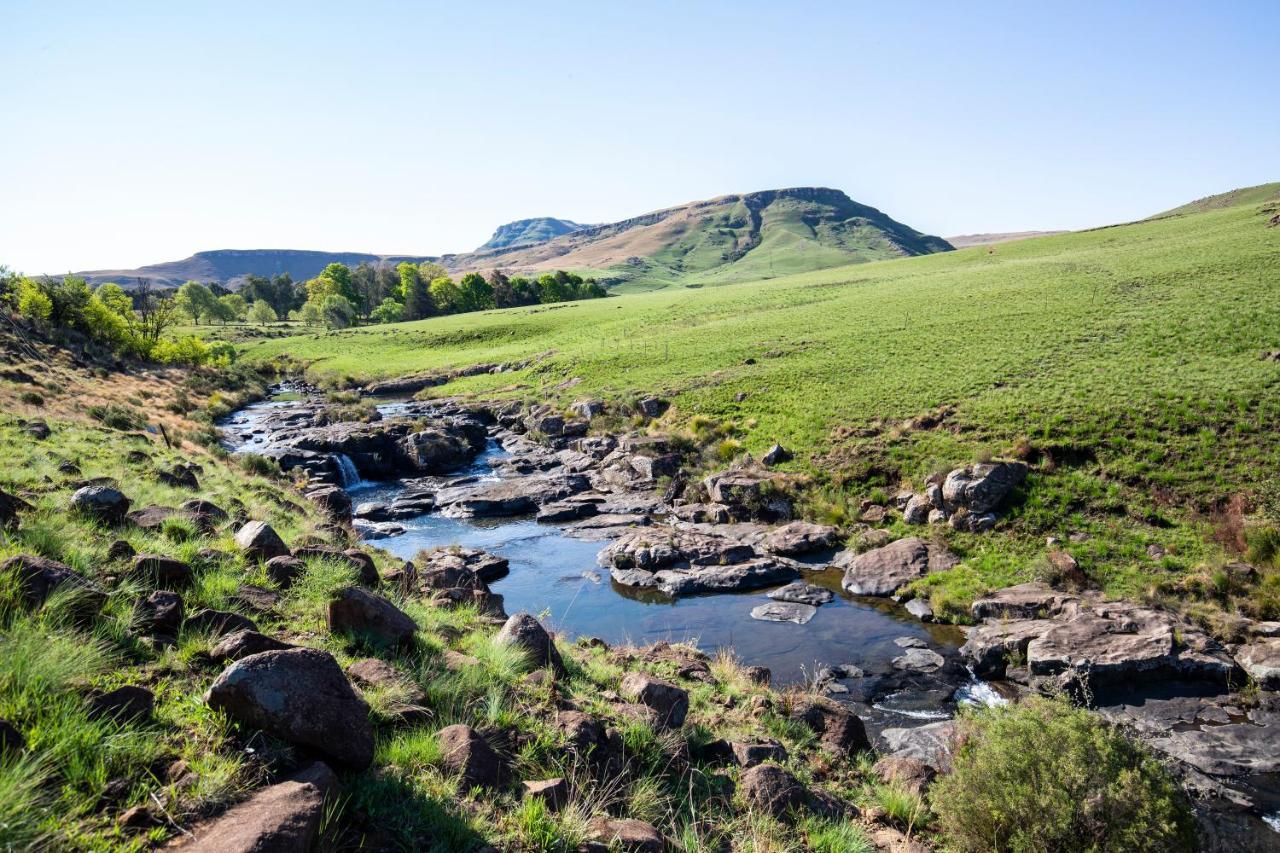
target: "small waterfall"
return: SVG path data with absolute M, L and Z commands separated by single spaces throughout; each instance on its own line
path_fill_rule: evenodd
M 344 488 L 349 489 L 359 486 L 362 482 L 358 471 L 352 460 L 346 454 L 335 454 L 334 458 L 337 462 L 341 478 L 341 484 Z
M 1008 700 L 1002 696 L 988 683 L 978 678 L 971 667 L 966 667 L 970 678 L 968 682 L 957 689 L 954 695 L 957 704 L 972 704 L 989 707 L 1008 705 Z

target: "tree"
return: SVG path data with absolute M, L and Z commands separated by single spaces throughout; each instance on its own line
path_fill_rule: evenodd
M 264 300 L 260 300 L 253 303 L 249 310 L 248 318 L 251 322 L 255 322 L 263 325 L 276 322 L 278 317 L 275 311 L 268 302 Z
M 444 314 L 456 313 L 462 308 L 462 295 L 457 285 L 447 276 L 437 278 L 431 282 L 429 289 L 430 297 L 438 312 Z
M 179 288 L 175 297 L 176 302 L 180 310 L 189 315 L 198 326 L 202 318 L 210 318 L 215 311 L 216 299 L 207 286 L 195 281 L 188 281 Z
M 336 294 L 326 297 L 321 307 L 324 323 L 331 328 L 346 328 L 354 324 L 356 317 L 356 309 L 348 299 Z
M 367 262 L 361 262 L 351 273 L 352 286 L 357 298 L 356 305 L 360 315 L 367 318 L 370 313 L 381 301 L 386 294 L 380 290 L 380 280 L 375 266 Z
M 319 277 L 327 279 L 333 283 L 333 292 L 341 296 L 354 306 L 358 306 L 359 298 L 353 283 L 350 269 L 344 264 L 335 262 L 327 265 Z
M 175 299 L 155 293 L 148 279 L 138 278 L 134 302 L 137 315 L 137 331 L 148 349 L 158 341 L 163 333 L 177 321 L 179 310 Z
M 484 310 L 495 307 L 493 288 L 479 273 L 468 273 L 462 277 L 459 287 L 461 298 L 461 311 L 473 311 Z
M 28 278 L 21 278 L 18 283 L 16 289 L 16 302 L 19 313 L 40 323 L 49 322 L 53 311 L 53 303 L 51 297 L 34 281 Z
M 437 306 L 430 293 L 427 281 L 421 277 L 419 268 L 407 262 L 399 265 L 400 289 L 404 299 L 403 319 L 414 320 L 430 316 L 436 313 Z
M 566 283 L 555 275 L 545 274 L 538 278 L 537 282 L 540 294 L 540 302 L 544 304 L 556 303 L 566 301 L 568 294 Z
M 104 283 L 95 290 L 95 295 L 102 304 L 123 318 L 132 318 L 133 301 L 125 291 L 116 283 Z
M 607 290 L 594 279 L 588 279 L 583 283 L 579 289 L 579 298 L 586 299 L 592 299 L 603 298 L 608 295 Z
M 378 323 L 394 323 L 399 322 L 404 318 L 405 306 L 392 298 L 386 297 L 378 307 L 371 312 L 370 319 Z
M 233 321 L 242 320 L 246 315 L 248 307 L 244 298 L 239 294 L 233 293 L 220 297 L 218 301 L 223 310 L 220 315 L 220 319 L 224 318 L 228 321 Z
M 418 265 L 418 274 L 421 279 L 429 284 L 439 278 L 448 277 L 448 270 L 438 263 L 424 261 Z
M 290 273 L 286 271 L 274 277 L 271 282 L 272 299 L 271 303 L 279 316 L 286 316 L 289 311 L 299 308 L 306 300 L 307 296 L 305 290 L 295 284 Z
M 297 312 L 299 320 L 306 325 L 311 326 L 320 325 L 324 319 L 323 311 L 319 302 L 307 301 L 299 308 Z
M 510 284 L 515 296 L 515 305 L 536 305 L 541 301 L 540 290 L 536 281 L 520 276 L 510 278 Z

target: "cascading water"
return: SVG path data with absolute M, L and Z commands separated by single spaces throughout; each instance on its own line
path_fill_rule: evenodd
M 348 490 L 360 486 L 363 482 L 353 461 L 346 454 L 336 454 L 335 459 L 338 465 L 341 478 L 341 485 Z

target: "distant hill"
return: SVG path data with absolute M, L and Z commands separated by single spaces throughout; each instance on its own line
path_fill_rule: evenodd
M 629 289 L 652 289 L 677 283 L 696 286 L 773 277 L 855 263 L 948 251 L 954 247 L 942 238 L 920 233 L 876 209 L 853 201 L 842 191 L 826 188 L 792 188 L 731 195 L 677 206 L 614 223 L 588 226 L 549 217 L 524 220 L 500 227 L 480 251 L 439 257 L 285 250 L 222 250 L 201 252 L 182 260 L 122 270 L 96 270 L 79 273 L 95 285 L 111 280 L 127 287 L 141 277 L 158 286 L 177 286 L 186 281 L 216 282 L 235 288 L 249 274 L 269 276 L 287 271 L 299 282 L 316 276 L 328 263 L 386 263 L 438 261 L 454 273 L 500 269 L 511 274 L 539 274 L 556 268 L 593 275 L 604 284 Z
M 592 273 L 604 283 L 629 289 L 651 289 L 679 282 L 688 285 L 715 284 L 772 277 L 853 263 L 948 251 L 953 247 L 941 238 L 920 233 L 876 209 L 853 201 L 842 191 L 826 188 L 792 188 L 731 195 L 669 208 L 611 224 L 588 226 L 533 246 L 511 247 L 443 257 L 442 264 L 459 271 L 499 268 L 512 273 L 536 273 L 557 268 Z
M 490 239 L 475 251 L 480 252 L 496 249 L 525 246 L 543 243 L 554 238 L 580 229 L 585 226 L 568 220 L 550 217 L 537 217 L 512 222 L 499 226 Z
M 1067 233 L 1067 231 L 1054 231 L 1034 231 L 968 234 L 949 237 L 945 239 L 957 249 L 980 245 L 988 245 L 1009 242 L 1036 237 L 1057 235 Z
M 1235 189 L 1227 192 L 1205 197 L 1149 217 L 1149 219 L 1158 219 L 1164 217 L 1197 213 L 1230 207 L 1242 204 L 1260 204 L 1267 201 L 1280 200 L 1280 181 L 1249 187 Z
M 394 256 L 349 252 L 331 252 L 296 250 L 228 250 L 200 251 L 182 260 L 154 264 L 127 270 L 96 270 L 77 273 L 92 285 L 113 282 L 126 286 L 134 285 L 140 277 L 159 287 L 175 287 L 192 280 L 207 283 L 216 283 L 235 288 L 249 275 L 272 276 L 287 272 L 298 282 L 315 277 L 330 263 L 338 262 L 353 266 L 363 263 L 398 263 L 405 260 L 416 262 L 435 259 L 424 256 Z

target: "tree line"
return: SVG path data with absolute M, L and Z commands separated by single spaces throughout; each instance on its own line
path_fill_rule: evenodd
M 271 278 L 251 274 L 236 293 L 220 285 L 188 282 L 179 288 L 175 297 L 178 307 L 196 323 L 245 321 L 264 324 L 286 319 L 340 329 L 362 323 L 388 323 L 483 310 L 599 298 L 608 294 L 595 280 L 561 270 L 534 279 L 493 271 L 488 277 L 470 272 L 455 282 L 440 264 L 404 262 L 398 265 L 362 263 L 353 269 L 341 263 L 330 263 L 317 277 L 297 284 L 287 272 Z

